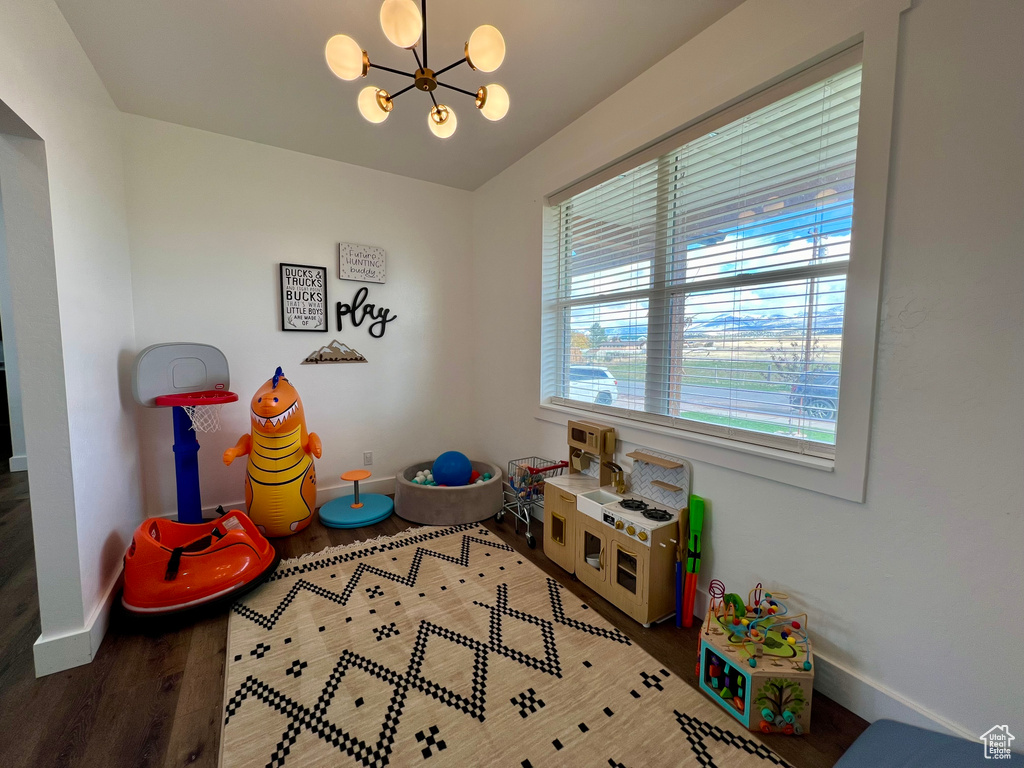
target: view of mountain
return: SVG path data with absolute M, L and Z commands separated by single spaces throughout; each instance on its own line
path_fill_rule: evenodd
M 322 347 L 305 358 L 302 364 L 338 363 L 367 362 L 366 358 L 360 353 L 342 342 L 335 340 L 328 345 Z
M 701 316 L 690 325 L 688 331 L 689 335 L 716 334 L 735 332 L 775 334 L 804 327 L 805 319 L 797 315 L 785 315 L 780 313 L 767 315 L 722 313 L 714 316 Z M 814 331 L 819 334 L 842 334 L 844 314 L 842 305 L 819 310 L 814 322 Z M 647 324 L 642 322 L 612 321 L 601 325 L 609 336 L 625 341 L 641 339 L 647 337 Z M 590 330 L 590 322 L 581 322 L 573 329 L 586 333 Z

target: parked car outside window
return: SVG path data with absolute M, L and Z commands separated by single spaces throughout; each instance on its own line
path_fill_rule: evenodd
M 603 405 L 612 405 L 618 397 L 617 382 L 611 372 L 605 367 L 595 366 L 571 365 L 570 370 L 569 399 Z
M 839 398 L 838 394 L 839 374 L 827 371 L 811 371 L 801 376 L 802 380 L 792 385 L 789 398 L 791 407 L 802 410 L 803 414 L 808 417 L 835 422 Z

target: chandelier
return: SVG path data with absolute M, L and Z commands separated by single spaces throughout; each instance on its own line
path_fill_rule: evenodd
M 434 91 L 440 87 L 470 96 L 483 116 L 492 121 L 500 120 L 508 113 L 509 97 L 505 88 L 495 82 L 481 87 L 475 93 L 438 81 L 441 75 L 466 62 L 474 71 L 489 73 L 500 67 L 505 55 L 505 44 L 501 33 L 492 25 L 483 25 L 476 28 L 465 45 L 463 58 L 436 71 L 429 68 L 427 43 L 426 0 L 421 0 L 422 11 L 413 0 L 384 0 L 380 13 L 380 21 L 384 33 L 390 42 L 413 53 L 417 66 L 416 72 L 406 72 L 371 62 L 366 51 L 350 36 L 343 34 L 332 36 L 326 44 L 325 55 L 328 67 L 340 79 L 350 81 L 366 76 L 371 68 L 411 78 L 413 83 L 392 94 L 371 84 L 360 91 L 357 102 L 361 115 L 371 123 L 383 123 L 394 109 L 394 99 L 413 89 L 428 93 L 433 104 L 428 115 L 428 126 L 434 135 L 443 139 L 453 135 L 457 126 L 456 112 L 435 97 Z M 422 44 L 422 59 L 416 46 Z

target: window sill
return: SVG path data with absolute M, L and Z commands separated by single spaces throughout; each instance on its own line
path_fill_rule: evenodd
M 582 418 L 615 427 L 619 440 L 633 445 L 653 448 L 693 460 L 856 502 L 863 502 L 863 476 L 858 483 L 837 470 L 837 461 L 733 441 L 719 437 L 636 421 L 595 411 L 546 402 L 539 404 L 535 419 L 564 427 L 568 420 Z

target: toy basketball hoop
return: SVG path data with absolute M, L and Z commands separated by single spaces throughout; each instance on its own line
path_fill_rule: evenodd
M 198 432 L 213 432 L 220 428 L 220 409 L 223 404 L 238 401 L 238 396 L 229 390 L 229 373 L 227 359 L 220 350 L 210 345 L 191 343 L 152 344 L 137 355 L 132 379 L 133 395 L 139 404 L 148 407 L 171 407 L 172 414 L 178 518 L 179 522 L 203 523 L 199 477 L 198 452 L 200 448 L 197 438 Z
M 220 409 L 223 404 L 238 401 L 238 394 L 224 390 L 209 390 L 200 392 L 194 392 L 157 396 L 154 401 L 157 406 L 166 407 L 177 406 L 182 408 L 190 420 L 194 432 L 217 432 L 220 428 Z

